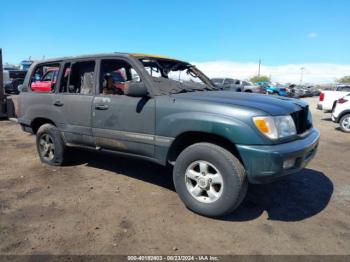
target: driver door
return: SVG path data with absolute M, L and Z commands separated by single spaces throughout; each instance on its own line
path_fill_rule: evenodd
M 132 97 L 124 95 L 123 92 L 117 92 L 111 91 L 112 88 L 122 90 L 131 81 L 142 81 L 137 72 L 125 59 L 105 59 L 100 61 L 99 84 L 98 93 L 94 98 L 92 108 L 93 112 L 92 123 L 92 129 L 96 142 L 97 147 L 112 150 L 126 152 L 150 157 L 154 156 L 155 113 L 155 102 L 153 98 L 145 97 Z M 113 78 L 113 84 L 107 83 L 109 77 Z M 121 74 L 124 79 L 119 79 Z M 118 75 L 113 73 L 118 71 Z

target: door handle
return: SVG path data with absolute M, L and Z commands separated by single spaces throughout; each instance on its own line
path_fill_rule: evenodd
M 102 104 L 98 104 L 100 105 L 95 105 L 95 109 L 100 110 L 107 110 L 109 108 L 108 105 Z
M 63 106 L 63 103 L 61 101 L 58 100 L 53 103 L 55 106 L 60 106 L 58 107 Z

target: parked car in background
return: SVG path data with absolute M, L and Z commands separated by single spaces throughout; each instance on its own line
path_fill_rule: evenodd
M 313 86 L 308 87 L 310 88 L 312 95 L 313 96 L 319 96 L 320 95 L 320 91 L 317 87 Z
M 241 86 L 241 90 L 244 92 L 253 93 L 263 93 L 263 89 L 259 85 L 255 85 L 252 83 L 247 81 L 237 80 L 236 79 L 236 83 Z
M 285 87 L 278 86 L 268 82 L 257 82 L 256 84 L 262 87 L 265 93 L 269 95 L 287 96 L 287 91 Z
M 344 132 L 350 133 L 350 94 L 348 94 L 348 95 L 344 97 L 337 100 L 334 104 L 332 111 L 332 121 L 336 123 L 339 123 L 340 127 L 340 129 Z
M 295 98 L 310 97 L 314 96 L 319 94 L 319 90 L 312 86 L 303 86 L 292 84 L 287 87 L 287 96 Z
M 18 94 L 19 92 L 18 88 L 23 82 L 27 72 L 26 70 L 16 70 L 10 69 L 12 70 L 4 70 L 3 74 L 4 80 L 4 88 L 6 93 L 13 93 Z
M 349 94 L 350 94 L 350 85 L 338 85 L 335 91 L 323 91 L 321 92 L 319 97 L 319 101 L 317 105 L 317 109 L 322 110 L 326 112 L 330 112 L 332 109 L 336 101 L 341 98 Z
M 303 87 L 299 86 L 298 85 L 295 89 L 295 93 L 297 97 L 301 98 L 306 97 L 306 91 Z
M 300 87 L 294 84 L 292 84 L 287 87 L 286 88 L 287 96 L 290 97 L 295 98 L 299 98 L 303 97 L 305 93 L 303 89 L 299 88 Z
M 248 183 L 267 183 L 285 176 L 299 172 L 309 163 L 316 153 L 319 141 L 319 131 L 313 127 L 311 113 L 305 101 L 253 94 L 246 94 L 239 92 L 228 92 L 217 86 L 196 67 L 186 62 L 164 57 L 141 54 L 114 53 L 112 54 L 96 55 L 47 60 L 37 62 L 31 66 L 20 93 L 18 122 L 25 131 L 35 134 L 38 154 L 42 162 L 51 165 L 62 165 L 67 158 L 67 150 L 73 146 L 87 147 L 93 150 L 106 150 L 144 158 L 164 166 L 173 165 L 173 179 L 176 191 L 186 206 L 195 212 L 206 216 L 217 217 L 233 212 L 243 200 L 247 191 Z M 55 92 L 50 95 L 40 92 L 33 92 L 32 86 L 36 73 L 52 67 L 60 68 L 61 72 L 53 87 Z M 115 94 L 110 91 L 114 88 L 112 79 L 104 80 L 106 75 L 122 70 L 125 74 L 123 94 Z
M 302 87 L 305 93 L 305 95 L 303 96 L 308 97 L 312 97 L 313 96 L 313 92 L 311 88 L 312 87 L 308 87 L 304 86 Z
M 230 78 L 212 78 L 211 81 L 217 86 L 221 88 L 238 92 L 242 92 L 243 88 L 240 84 L 240 82 L 234 79 Z
M 287 92 L 285 87 L 275 86 L 271 85 L 267 87 L 266 86 L 266 90 L 265 88 L 267 94 L 272 95 L 285 96 L 283 97 L 287 96 Z

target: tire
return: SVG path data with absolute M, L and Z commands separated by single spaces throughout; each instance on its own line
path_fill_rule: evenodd
M 37 150 L 41 161 L 46 164 L 54 166 L 59 166 L 64 164 L 65 157 L 66 153 L 66 147 L 63 140 L 60 132 L 54 125 L 50 124 L 43 124 L 37 132 L 36 137 Z M 46 147 L 45 145 L 46 142 Z
M 176 191 L 181 199 L 188 208 L 196 213 L 210 217 L 220 217 L 233 212 L 240 204 L 246 195 L 248 184 L 244 168 L 240 162 L 235 156 L 225 149 L 216 145 L 208 143 L 197 143 L 186 148 L 177 158 L 173 172 L 173 179 Z M 203 168 L 209 171 L 203 176 L 201 173 Z M 220 177 L 216 175 L 221 175 L 221 180 L 217 178 Z M 196 179 L 192 177 L 199 175 Z M 195 192 L 193 195 L 190 191 Z
M 339 122 L 340 126 L 340 128 L 343 132 L 348 133 L 350 133 L 350 114 L 345 114 L 347 115 L 342 116 Z

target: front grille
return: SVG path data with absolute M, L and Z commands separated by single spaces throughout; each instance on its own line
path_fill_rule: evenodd
M 293 113 L 291 115 L 294 121 L 296 128 L 297 134 L 301 134 L 303 133 L 312 127 L 312 124 L 310 119 L 308 119 L 308 117 L 309 109 L 308 106 L 304 107 L 300 110 Z

